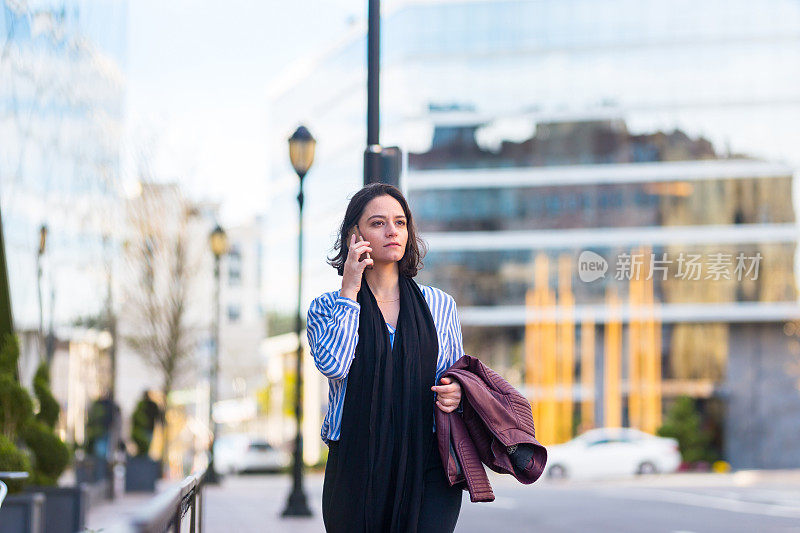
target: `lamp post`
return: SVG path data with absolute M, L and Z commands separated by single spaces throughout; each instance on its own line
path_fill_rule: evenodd
M 228 243 L 227 236 L 222 228 L 218 224 L 210 234 L 210 242 L 211 250 L 214 256 L 214 275 L 215 285 L 213 331 L 213 351 L 210 372 L 209 419 L 212 430 L 212 437 L 210 447 L 210 461 L 206 480 L 210 483 L 219 483 L 219 477 L 215 469 L 214 460 L 214 446 L 218 432 L 218 425 L 213 419 L 213 405 L 217 402 L 218 388 L 218 379 L 220 350 L 219 345 L 220 299 L 220 261 L 222 256 L 228 252 Z
M 117 339 L 117 320 L 114 312 L 113 291 L 113 262 L 111 246 L 112 246 L 111 235 L 105 234 L 102 238 L 103 247 L 106 257 L 106 286 L 105 317 L 105 324 L 112 339 L 112 343 L 109 348 L 109 361 L 110 365 L 108 390 L 112 401 L 116 401 L 116 379 L 117 361 L 116 357 Z
M 48 230 L 46 225 L 42 224 L 39 230 L 39 244 L 36 263 L 37 267 L 37 282 L 39 313 L 39 333 L 40 361 L 45 359 L 45 352 L 44 345 L 45 341 L 44 336 L 43 311 L 42 282 L 42 258 L 46 248 L 47 234 Z
M 402 154 L 400 148 L 396 146 L 386 147 L 380 145 L 380 34 L 381 4 L 380 0 L 368 0 L 367 62 L 367 145 L 364 155 L 364 168 L 363 185 L 378 182 L 386 183 L 399 187 L 400 176 L 402 169 Z
M 296 433 L 293 463 L 293 488 L 288 498 L 287 504 L 281 516 L 312 516 L 303 487 L 302 430 L 302 353 L 301 332 L 302 328 L 301 307 L 302 282 L 303 208 L 303 179 L 313 163 L 316 141 L 305 126 L 299 126 L 288 140 L 290 159 L 293 167 L 299 178 L 299 193 L 297 198 L 299 207 L 298 242 L 298 284 L 296 326 L 297 339 L 295 408 L 296 428 Z
M 109 436 L 107 472 L 106 473 L 108 481 L 106 495 L 109 500 L 114 500 L 116 496 L 115 485 L 115 467 L 118 462 L 117 453 L 118 446 L 121 439 L 121 422 L 118 415 L 118 410 L 116 402 L 116 384 L 117 362 L 116 354 L 117 344 L 117 323 L 113 301 L 113 261 L 111 253 L 111 237 L 108 233 L 102 236 L 102 242 L 106 263 L 106 293 L 104 325 L 107 329 L 111 339 L 111 343 L 108 347 L 109 365 L 108 397 L 110 401 L 111 423 L 108 429 Z M 55 339 L 52 323 L 52 312 L 51 319 L 50 333 L 48 337 L 48 358 L 52 358 Z
M 364 185 L 381 181 L 382 148 L 379 141 L 380 121 L 379 109 L 380 57 L 380 0 L 368 0 L 367 72 L 367 147 L 364 154 Z

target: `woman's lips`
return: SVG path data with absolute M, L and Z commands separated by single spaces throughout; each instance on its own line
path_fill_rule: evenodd
M 395 243 L 391 243 L 386 245 L 383 247 L 388 247 L 392 246 L 401 247 L 400 244 Z

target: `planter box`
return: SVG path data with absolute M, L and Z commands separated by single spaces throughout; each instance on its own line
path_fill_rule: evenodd
M 160 478 L 161 472 L 161 463 L 146 456 L 142 457 L 130 457 L 126 459 L 125 492 L 155 492 L 156 481 Z
M 45 496 L 40 493 L 22 493 L 6 497 L 0 508 L 0 533 L 45 533 L 44 524 L 44 516 Z
M 107 471 L 108 466 L 105 461 L 92 457 L 88 457 L 75 463 L 76 486 L 82 483 L 94 483 L 105 480 L 108 476 Z
M 87 457 L 80 460 L 76 460 L 74 465 L 76 486 L 86 486 L 88 491 L 87 499 L 89 508 L 93 507 L 109 498 L 108 492 L 109 482 L 107 479 L 107 470 L 106 462 L 100 459 L 93 457 Z
M 74 533 L 83 531 L 88 510 L 88 488 L 86 484 L 76 487 L 30 487 L 25 491 L 32 494 L 37 492 L 45 497 L 44 510 L 44 532 L 49 533 Z
M 108 486 L 108 482 L 104 480 L 99 482 L 91 483 L 83 483 L 79 486 L 85 487 L 86 493 L 87 505 L 89 509 L 105 502 L 108 498 L 109 491 Z

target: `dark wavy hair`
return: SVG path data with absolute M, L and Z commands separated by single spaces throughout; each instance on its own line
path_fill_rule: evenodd
M 426 246 L 423 240 L 418 236 L 414 221 L 406 199 L 399 189 L 389 184 L 381 183 L 373 183 L 364 187 L 352 196 L 349 203 L 344 216 L 336 243 L 332 250 L 335 254 L 326 261 L 337 270 L 338 274 L 342 276 L 349 249 L 347 240 L 349 231 L 360 219 L 367 204 L 374 198 L 386 195 L 390 196 L 399 202 L 406 217 L 408 236 L 405 253 L 398 263 L 399 274 L 414 277 L 423 266 L 422 259 L 426 252 Z

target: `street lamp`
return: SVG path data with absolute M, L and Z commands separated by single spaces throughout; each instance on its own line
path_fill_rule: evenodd
M 302 320 L 301 316 L 303 224 L 303 179 L 313 163 L 316 141 L 305 126 L 299 126 L 288 140 L 289 146 L 289 154 L 292 165 L 299 178 L 299 193 L 297 198 L 299 207 L 298 254 L 298 284 L 296 326 L 297 340 L 295 412 L 296 422 L 296 433 L 293 463 L 293 488 L 288 498 L 287 504 L 281 516 L 311 516 L 303 486 L 302 433 L 301 429 L 302 415 L 302 345 L 301 340 Z
M 210 483 L 219 483 L 219 477 L 215 469 L 214 460 L 214 446 L 218 432 L 218 427 L 213 418 L 213 405 L 217 402 L 218 387 L 219 357 L 220 353 L 219 346 L 220 300 L 220 258 L 228 252 L 228 242 L 227 235 L 218 224 L 211 233 L 209 238 L 211 250 L 214 256 L 214 274 L 215 286 L 213 332 L 213 343 L 214 347 L 210 372 L 209 411 L 209 420 L 212 430 L 212 438 L 210 446 L 210 461 L 206 481 Z
M 302 187 L 303 179 L 313 163 L 315 151 L 316 142 L 306 127 L 300 125 L 289 139 L 289 150 L 290 160 L 294 168 L 300 179 L 300 183 L 301 187 L 300 191 L 302 196 Z M 299 196 L 300 205 L 302 209 L 302 200 Z
M 380 124 L 379 103 L 380 92 L 379 88 L 380 74 L 380 0 L 368 0 L 367 63 L 367 147 L 364 154 L 364 185 L 376 182 L 381 182 L 382 150 L 379 139 Z
M 37 267 L 37 282 L 39 313 L 39 332 L 40 360 L 44 360 L 44 335 L 43 312 L 42 281 L 42 257 L 46 250 L 46 245 L 48 229 L 46 225 L 42 224 L 39 230 L 39 244 L 36 263 Z
M 117 361 L 116 357 L 117 341 L 117 323 L 116 316 L 114 312 L 113 291 L 113 268 L 112 247 L 111 235 L 105 233 L 102 238 L 102 242 L 104 253 L 106 257 L 106 289 L 105 314 L 105 325 L 112 340 L 112 342 L 109 347 L 109 362 L 110 362 L 108 391 L 113 402 L 116 398 L 116 379 Z

